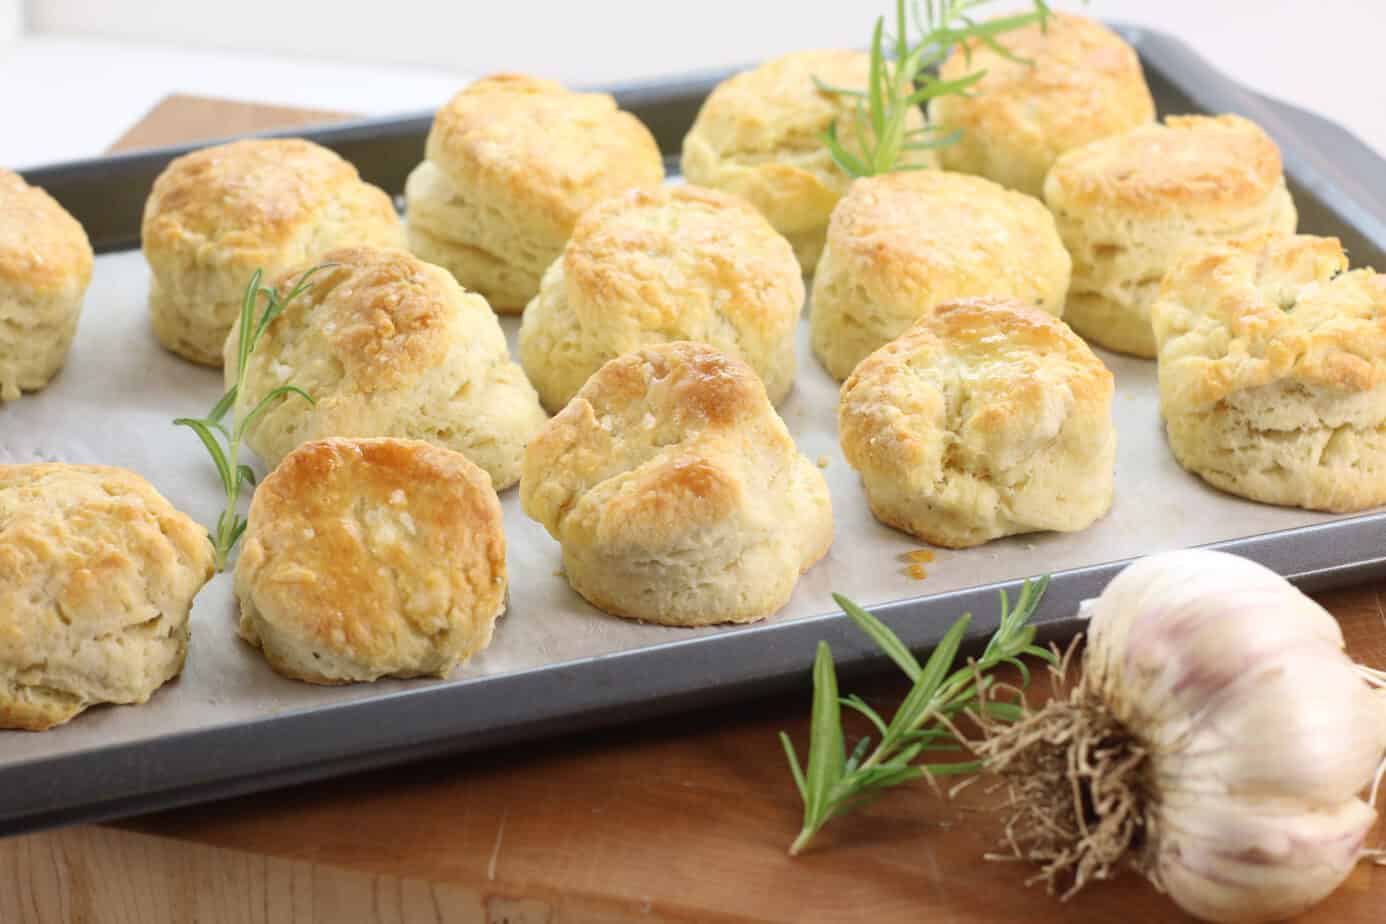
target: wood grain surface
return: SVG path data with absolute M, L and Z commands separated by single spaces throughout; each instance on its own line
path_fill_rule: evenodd
M 0 924 L 160 924 L 166 922 L 355 924 L 359 922 L 856 922 L 986 922 L 1151 924 L 1184 919 L 1170 902 L 1131 874 L 1097 886 L 1064 905 L 1025 883 L 1027 868 L 982 860 L 999 833 L 982 785 L 949 802 L 921 785 L 892 793 L 863 812 L 831 824 L 811 853 L 793 860 L 784 851 L 798 829 L 799 805 L 775 733 L 786 728 L 801 748 L 807 737 L 808 678 L 798 694 L 501 751 L 469 755 L 107 825 L 80 827 L 0 841 Z M 1341 621 L 1354 658 L 1386 668 L 1386 612 L 1382 605 L 1383 584 L 1321 595 L 1320 599 Z M 1386 919 L 1386 869 L 1362 864 L 1335 895 L 1301 920 L 1315 924 L 1379 924 Z M 906 687 L 887 675 L 855 688 L 880 708 L 893 708 Z M 178 121 L 142 126 L 139 136 L 157 145 L 182 140 Z M 1386 842 L 1386 825 L 1378 825 L 1372 842 Z
M 135 125 L 108 148 L 108 153 L 118 153 L 159 147 L 217 140 L 240 135 L 345 121 L 354 117 L 344 113 L 247 103 L 230 100 L 182 94 L 172 94 L 159 102 Z

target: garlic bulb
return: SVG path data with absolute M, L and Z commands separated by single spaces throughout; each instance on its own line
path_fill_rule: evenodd
M 1320 901 L 1343 881 L 1360 857 L 1376 812 L 1360 796 L 1373 780 L 1386 750 L 1386 694 L 1373 688 L 1344 652 L 1341 631 L 1330 614 L 1274 572 L 1240 557 L 1202 549 L 1154 555 L 1125 568 L 1085 610 L 1091 621 L 1083 675 L 1068 700 L 1057 701 L 986 743 L 994 768 L 1009 778 L 1016 816 L 1009 830 L 1017 853 L 1046 862 L 1046 879 L 1069 873 L 1076 887 L 1132 863 L 1187 911 L 1210 922 L 1258 922 L 1284 919 Z M 1075 842 L 1065 844 L 1036 801 L 1058 802 Z

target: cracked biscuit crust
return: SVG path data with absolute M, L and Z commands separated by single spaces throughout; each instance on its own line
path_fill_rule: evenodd
M 688 185 L 649 191 L 637 190 L 603 201 L 582 216 L 562 256 L 546 274 L 539 294 L 526 311 L 519 337 L 520 359 L 548 409 L 557 412 L 606 361 L 649 344 L 679 340 L 705 342 L 745 361 L 760 375 L 773 404 L 785 399 L 793 383 L 796 363 L 794 338 L 806 290 L 790 247 L 759 213 L 737 197 Z
M 1110 415 L 1114 378 L 1092 351 L 1062 322 L 1043 311 L 1016 300 L 970 299 L 947 303 L 861 363 L 843 386 L 839 411 L 840 438 L 846 459 L 860 474 L 872 510 L 881 521 L 937 545 L 964 549 L 1006 535 L 1044 530 L 1077 531 L 1106 514 L 1113 494 L 1115 436 Z
M 188 616 L 194 597 L 212 575 L 212 550 L 205 530 L 173 507 L 142 477 L 120 468 L 58 464 L 0 465 L 0 728 L 43 730 L 63 723 L 96 703 L 142 703 L 182 669 L 188 640 Z
M 327 250 L 347 244 L 402 248 L 404 233 L 390 197 L 383 190 L 362 181 L 355 167 L 327 148 L 302 139 L 246 139 L 199 150 L 172 160 L 155 182 L 145 206 L 142 225 L 142 247 L 152 273 L 149 301 L 153 328 L 160 342 L 173 352 L 203 365 L 221 366 L 223 344 L 239 313 L 247 283 L 257 268 L 272 280 L 291 267 L 313 261 Z
M 754 621 L 768 616 L 786 604 L 801 574 L 826 553 L 832 536 L 832 513 L 826 482 L 817 467 L 799 452 L 755 373 L 744 363 L 703 344 L 676 341 L 628 353 L 602 367 L 527 448 L 520 490 L 524 510 L 561 543 L 565 574 L 576 591 L 600 609 L 625 618 L 678 626 Z
M 1165 274 L 1183 255 L 1266 231 L 1294 232 L 1298 214 L 1283 177 L 1280 153 L 1272 139 L 1253 122 L 1235 115 L 1215 116 L 1177 116 L 1071 150 L 1057 159 L 1045 180 L 1044 196 L 1072 259 L 1072 277 L 1063 318 L 1083 337 L 1109 349 L 1149 359 L 1156 355 L 1149 311 Z
M 903 333 L 937 305 L 957 299 L 985 296 L 1021 299 L 1056 316 L 1064 314 L 1071 264 L 1052 216 L 1039 201 L 980 177 L 941 171 L 912 171 L 865 178 L 856 181 L 833 213 L 826 248 L 814 281 L 810 314 L 813 351 L 833 378 L 845 379 L 861 359 Z
M 944 168 L 978 174 L 1032 196 L 1041 196 L 1045 175 L 1060 154 L 1095 140 L 1120 134 L 1154 120 L 1155 108 L 1136 52 L 1112 31 L 1090 18 L 1055 13 L 1046 22 L 1006 33 L 1001 39 L 1005 54 L 977 39 L 955 49 L 939 71 L 944 80 L 957 80 L 980 71 L 986 74 L 967 94 L 945 94 L 930 101 L 931 121 L 942 129 L 963 132 L 957 142 L 939 149 Z
M 0 403 L 18 398 L 21 393 L 43 389 L 63 365 L 76 332 L 84 294 L 91 279 L 93 252 L 82 226 L 42 189 L 29 185 L 14 172 L 0 168 L 0 289 Z
M 1285 234 L 1265 234 L 1208 250 L 1181 262 L 1166 278 L 1152 312 L 1158 354 L 1161 406 L 1171 448 L 1180 464 L 1218 488 L 1261 502 L 1346 513 L 1386 503 L 1386 278 L 1368 269 L 1348 271 L 1348 260 L 1337 239 Z
M 389 439 L 328 439 L 307 443 L 290 453 L 256 490 L 234 585 L 241 607 L 240 634 L 262 650 L 271 667 L 285 676 L 314 683 L 339 684 L 386 677 L 443 676 L 489 643 L 495 621 L 504 609 L 507 580 L 501 508 L 486 474 L 460 454 L 417 441 Z
M 274 402 L 249 427 L 245 440 L 271 468 L 302 442 L 329 437 L 389 436 L 424 440 L 461 452 L 487 472 L 499 491 L 517 482 L 523 446 L 546 420 L 535 392 L 507 351 L 505 337 L 495 316 L 481 295 L 464 291 L 447 272 L 402 251 L 358 247 L 330 251 L 321 258 L 332 265 L 313 276 L 312 285 L 268 325 L 248 361 L 244 383 L 237 396 L 236 417 L 243 420 L 274 389 L 290 382 L 314 397 L 314 405 L 294 396 Z M 235 386 L 239 321 L 224 345 L 226 387 Z M 306 267 L 297 267 L 276 281 L 280 292 L 288 291 Z
M 840 140 L 855 153 L 856 97 L 824 91 L 818 83 L 850 90 L 864 90 L 870 81 L 870 57 L 866 52 L 843 50 L 809 50 L 784 55 L 723 81 L 708 96 L 682 145 L 682 172 L 690 182 L 733 193 L 754 205 L 793 246 L 804 273 L 812 273 L 821 254 L 830 214 L 853 180 L 835 162 L 822 138 L 836 120 Z M 914 150 L 903 153 L 902 161 L 919 166 L 937 166 L 935 152 Z M 912 130 L 924 127 L 922 111 L 908 111 L 905 126 Z
M 436 115 L 427 140 L 426 158 L 406 180 L 409 247 L 425 259 L 449 269 L 466 288 L 482 293 L 498 313 L 520 313 L 538 289 L 541 274 L 560 253 L 579 216 L 596 202 L 631 188 L 655 188 L 664 181 L 663 160 L 651 132 L 633 115 L 618 108 L 610 94 L 573 92 L 555 82 L 513 74 L 501 74 L 479 79 L 455 95 Z

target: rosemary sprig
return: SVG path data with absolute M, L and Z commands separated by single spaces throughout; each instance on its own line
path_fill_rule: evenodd
M 954 46 L 961 45 L 970 57 L 971 42 L 979 42 L 1007 59 L 1019 60 L 999 43 L 998 36 L 1037 23 L 1043 25 L 1051 13 L 1046 0 L 1033 0 L 1033 11 L 979 22 L 972 17 L 975 10 L 994 0 L 914 0 L 912 17 L 904 0 L 896 0 L 894 36 L 885 36 L 885 17 L 877 18 L 872 36 L 868 85 L 865 89 L 833 86 L 814 79 L 822 91 L 855 98 L 855 114 L 850 141 L 856 148 L 850 151 L 836 119 L 827 130 L 824 140 L 835 162 L 851 177 L 872 176 L 899 170 L 920 169 L 925 165 L 906 161 L 907 152 L 939 148 L 957 142 L 960 132 L 945 132 L 930 123 L 915 129 L 908 128 L 907 115 L 938 96 L 966 93 L 986 75 L 983 69 L 954 80 L 942 80 L 935 72 Z M 920 36 L 910 41 L 911 19 Z
M 269 324 L 296 298 L 311 288 L 311 277 L 328 265 L 323 264 L 304 271 L 287 294 L 281 297 L 276 288 L 261 285 L 263 274 L 260 269 L 255 271 L 245 291 L 240 314 L 236 382 L 220 398 L 205 418 L 176 418 L 173 424 L 193 429 L 213 460 L 224 489 L 226 504 L 211 535 L 217 572 L 224 570 L 231 552 L 245 529 L 247 521 L 239 515 L 239 500 L 242 489 L 248 485 L 254 487 L 256 480 L 253 469 L 240 462 L 240 450 L 245 433 L 280 397 L 296 395 L 313 404 L 315 400 L 299 387 L 289 384 L 278 386 L 266 394 L 249 413 L 239 417 L 227 428 L 226 417 L 231 411 L 243 386 L 249 357 Z M 266 299 L 264 309 L 257 317 L 256 306 L 262 296 Z
M 820 641 L 813 669 L 814 692 L 807 766 L 802 766 L 790 737 L 782 731 L 779 735 L 804 805 L 803 826 L 789 853 L 799 854 L 828 821 L 869 802 L 894 786 L 929 777 L 974 773 L 981 768 L 980 761 L 914 761 L 940 753 L 966 750 L 951 721 L 958 715 L 979 712 L 999 721 L 1012 722 L 1021 716 L 1020 706 L 988 696 L 996 679 L 988 673 L 1001 664 L 1015 665 L 1028 685 L 1029 671 L 1020 656 L 1030 656 L 1052 664 L 1055 655 L 1034 643 L 1036 628 L 1029 623 L 1048 585 L 1049 577 L 1025 582 L 1013 608 L 1002 590 L 1000 624 L 980 657 L 950 671 L 972 616 L 964 613 L 947 632 L 923 665 L 885 624 L 847 598 L 833 594 L 841 608 L 907 675 L 914 684 L 889 722 L 858 696 L 840 697 L 830 647 Z M 845 706 L 866 716 L 880 737 L 873 749 L 871 737 L 862 737 L 848 754 L 845 745 L 840 709 Z

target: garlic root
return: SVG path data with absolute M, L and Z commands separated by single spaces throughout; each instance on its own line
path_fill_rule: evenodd
M 1149 877 L 1152 872 L 1143 856 L 1149 817 L 1148 752 L 1081 682 L 1065 697 L 1056 697 L 1018 724 L 1006 725 L 979 718 L 985 737 L 976 749 L 991 772 L 1000 776 L 1005 794 L 1002 811 L 1007 815 L 1003 837 L 1010 854 L 989 855 L 989 859 L 1022 859 L 1039 865 L 1041 870 L 1026 883 L 1044 882 L 1049 893 L 1066 900 L 1091 882 L 1110 878 L 1123 868 L 1132 867 Z M 1065 684 L 1077 639 L 1052 674 L 1056 689 Z
M 1341 631 L 1329 614 L 1279 576 L 1243 558 L 1205 550 L 1186 550 L 1146 558 L 1125 569 L 1088 608 L 1091 624 L 1081 675 L 1071 690 L 1011 726 L 986 723 L 978 750 L 1003 787 L 1007 857 L 1034 861 L 1050 891 L 1067 898 L 1091 883 L 1132 867 L 1191 914 L 1208 921 L 1248 924 L 1280 920 L 1313 906 L 1340 885 L 1358 861 L 1374 854 L 1363 843 L 1377 816 L 1373 804 L 1361 798 L 1380 783 L 1386 751 L 1386 698 L 1383 672 L 1358 667 L 1344 654 Z M 1060 673 L 1074 660 L 1071 648 Z

